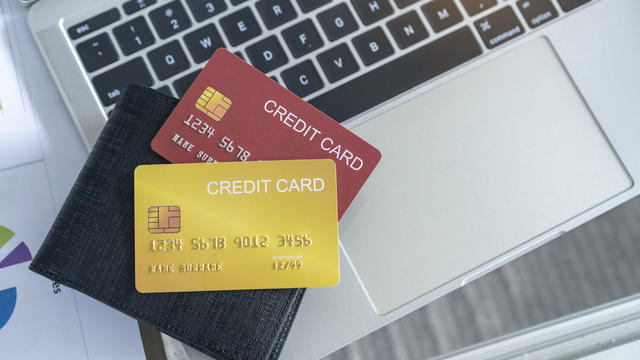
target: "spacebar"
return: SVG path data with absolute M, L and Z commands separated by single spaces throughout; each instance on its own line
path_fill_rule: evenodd
M 464 27 L 456 31 L 432 42 L 373 70 L 309 101 L 314 106 L 338 122 L 342 122 L 392 98 L 469 60 L 481 54 L 482 50 L 473 35 L 469 27 Z

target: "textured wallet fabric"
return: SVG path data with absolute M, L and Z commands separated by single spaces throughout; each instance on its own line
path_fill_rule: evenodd
M 129 85 L 116 106 L 44 242 L 30 266 L 31 270 L 84 293 L 137 319 L 217 359 L 277 359 L 305 289 L 258 290 L 147 294 L 137 293 L 134 284 L 134 170 L 137 165 L 167 163 L 150 149 L 151 140 L 179 101 L 151 89 Z

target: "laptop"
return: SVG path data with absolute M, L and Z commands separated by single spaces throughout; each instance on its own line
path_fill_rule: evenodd
M 458 288 L 640 193 L 634 181 L 640 176 L 640 102 L 636 101 L 640 90 L 639 2 L 635 0 L 196 0 L 177 1 L 135 0 L 39 0 L 30 8 L 29 25 L 86 146 L 91 148 L 126 83 L 135 82 L 180 98 L 217 47 L 229 49 L 381 150 L 383 159 L 340 222 L 341 282 L 336 288 L 308 289 L 282 353 L 283 358 L 319 358 Z

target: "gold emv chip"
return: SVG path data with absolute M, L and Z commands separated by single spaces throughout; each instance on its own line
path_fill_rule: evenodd
M 203 92 L 196 102 L 195 107 L 199 110 L 203 112 L 216 121 L 221 121 L 223 116 L 224 116 L 231 106 L 232 100 L 225 96 L 211 87 L 207 87 Z
M 148 229 L 150 233 L 176 233 L 180 232 L 180 208 L 177 206 L 153 206 L 148 208 Z

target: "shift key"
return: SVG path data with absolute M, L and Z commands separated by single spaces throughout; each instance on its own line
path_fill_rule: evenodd
M 486 46 L 490 49 L 500 45 L 524 33 L 524 29 L 510 5 L 505 7 L 478 20 L 474 23 L 476 28 L 484 42 Z

